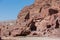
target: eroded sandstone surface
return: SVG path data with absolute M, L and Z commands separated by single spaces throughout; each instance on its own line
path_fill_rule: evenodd
M 6 25 L 0 24 L 0 33 L 1 35 L 0 36 L 5 36 L 6 37 L 11 36 L 12 37 L 25 36 L 41 36 L 39 37 L 45 36 L 49 36 L 60 37 L 60 0 L 35 0 L 34 4 L 33 4 L 29 6 L 24 7 L 18 15 L 16 21 L 16 23 L 12 25 L 13 24 Z

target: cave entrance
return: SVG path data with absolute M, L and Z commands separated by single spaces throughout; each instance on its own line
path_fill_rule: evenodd
M 32 31 L 36 31 L 37 27 L 36 29 L 35 22 L 32 21 L 30 27 L 31 32 Z

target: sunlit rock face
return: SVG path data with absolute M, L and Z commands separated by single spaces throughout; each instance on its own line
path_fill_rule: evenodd
M 7 36 L 5 37 L 11 36 L 15 37 L 22 36 L 38 36 L 43 37 L 41 36 L 55 37 L 60 37 L 60 0 L 35 0 L 34 4 L 33 4 L 29 6 L 24 7 L 18 15 L 16 20 L 16 24 L 12 23 L 8 23 L 10 24 L 6 26 L 2 25 L 1 26 L 1 36 Z

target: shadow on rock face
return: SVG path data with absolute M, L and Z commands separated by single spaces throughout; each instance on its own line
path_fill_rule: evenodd
M 56 14 L 58 13 L 58 10 L 54 9 L 49 9 L 49 15 Z
M 28 31 L 22 31 L 21 34 L 17 34 L 13 37 L 22 36 L 26 36 L 30 34 L 31 32 L 27 30 Z

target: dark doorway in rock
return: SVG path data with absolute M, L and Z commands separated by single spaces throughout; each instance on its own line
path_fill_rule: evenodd
M 32 31 L 36 31 L 37 27 L 36 29 L 35 22 L 32 21 L 30 27 L 31 32 Z
M 11 34 L 11 32 L 9 32 L 9 37 Z
M 47 28 L 51 28 L 51 25 L 47 25 Z
M 58 13 L 58 10 L 54 9 L 49 9 L 49 15 L 55 14 Z
M 39 14 L 42 10 L 42 6 L 39 11 Z
M 57 19 L 55 28 L 59 28 L 59 23 Z

